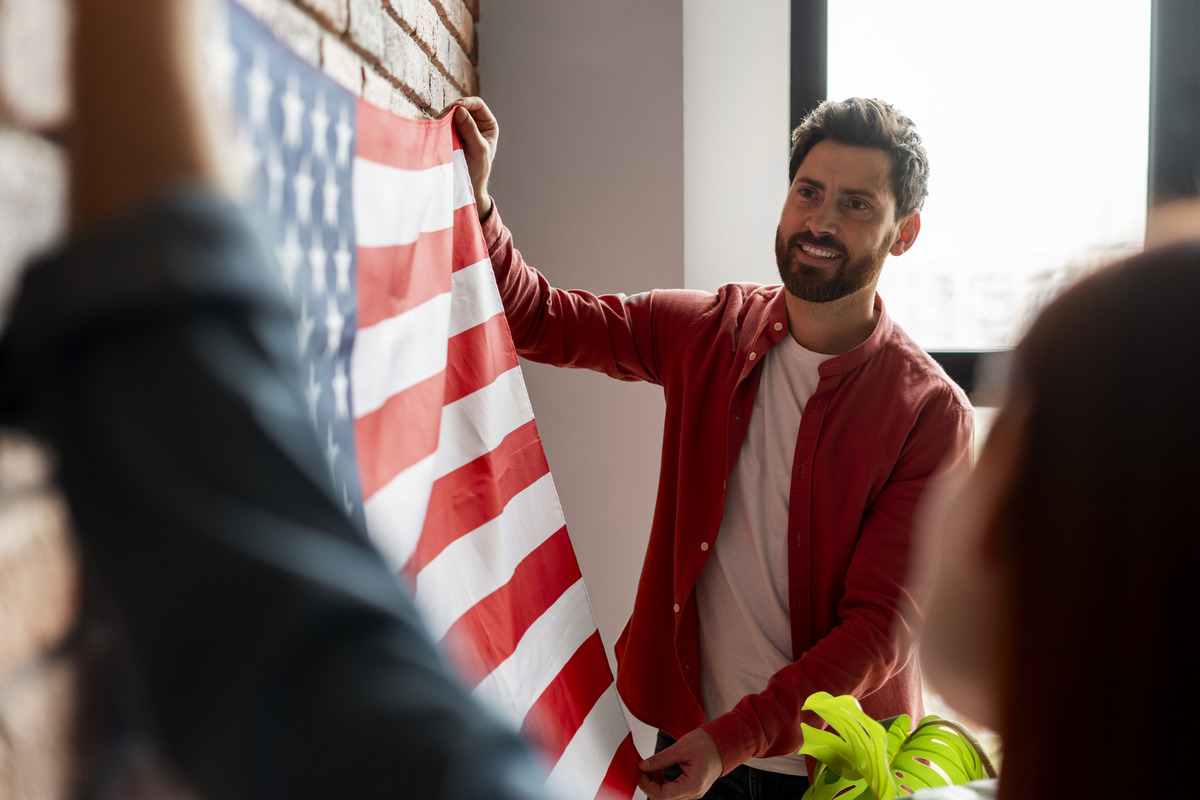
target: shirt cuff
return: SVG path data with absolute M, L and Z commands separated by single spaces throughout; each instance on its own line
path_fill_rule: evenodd
M 703 725 L 702 728 L 712 737 L 722 758 L 722 777 L 750 758 L 754 756 L 753 733 L 749 727 L 736 712 L 728 712 Z
M 486 219 L 480 222 L 485 242 L 490 252 L 493 251 L 494 247 L 500 240 L 506 230 L 500 216 L 498 205 L 493 198 L 493 205 L 491 211 Z

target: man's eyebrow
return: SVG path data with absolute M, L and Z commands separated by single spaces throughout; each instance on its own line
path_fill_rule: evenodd
M 875 191 L 867 189 L 851 188 L 844 188 L 840 190 L 840 195 L 845 196 L 850 196 L 854 195 L 861 196 L 876 202 L 882 202 L 880 194 Z M 812 186 L 822 191 L 826 190 L 826 184 L 822 181 L 812 178 L 807 177 L 801 174 L 797 174 L 796 179 L 797 182 Z
M 868 189 L 846 188 L 841 190 L 841 195 L 846 196 L 855 195 L 864 197 L 872 200 L 878 202 L 880 201 L 880 195 L 876 192 Z

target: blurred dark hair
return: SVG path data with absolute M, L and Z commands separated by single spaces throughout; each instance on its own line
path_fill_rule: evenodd
M 824 101 L 793 130 L 789 170 L 789 182 L 794 179 L 801 163 L 814 146 L 821 141 L 827 139 L 846 145 L 878 148 L 886 152 L 892 160 L 892 186 L 896 201 L 896 219 L 922 208 L 928 193 L 928 157 L 913 122 L 888 103 L 874 99 L 850 98 L 844 101 Z
M 1017 348 L 1015 394 L 1028 413 L 1019 465 L 989 535 L 1009 576 L 1010 603 L 1001 725 L 1005 749 L 1000 798 L 1062 797 L 1065 785 L 1088 786 L 1092 775 L 1121 777 L 1108 767 L 1121 754 L 1122 730 L 1141 731 L 1139 751 L 1125 754 L 1135 761 L 1152 752 L 1149 774 L 1162 765 L 1191 763 L 1199 701 L 1192 687 L 1196 669 L 1192 640 L 1200 620 L 1200 434 L 1200 335 L 1192 316 L 1200 299 L 1200 241 L 1143 254 L 1085 279 L 1050 303 Z

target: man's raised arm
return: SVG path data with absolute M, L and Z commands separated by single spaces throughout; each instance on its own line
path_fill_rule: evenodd
M 450 107 L 455 116 L 454 121 L 463 142 L 464 154 L 472 181 L 480 222 L 490 215 L 493 203 L 487 190 L 487 185 L 498 142 L 499 130 L 498 122 L 483 100 L 477 97 L 464 97 Z

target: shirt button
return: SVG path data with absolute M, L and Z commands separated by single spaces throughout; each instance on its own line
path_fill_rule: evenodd
M 680 605 L 676 603 L 673 607 L 674 611 L 674 612 L 678 613 L 680 610 Z
M 703 551 L 707 551 L 709 548 L 709 544 L 706 542 L 702 542 L 700 545 L 700 549 Z
M 749 359 L 750 361 L 754 361 L 757 357 L 757 353 L 752 351 L 749 355 Z
M 773 327 L 774 327 L 774 330 L 778 331 L 782 330 L 783 326 L 781 322 L 776 322 Z

